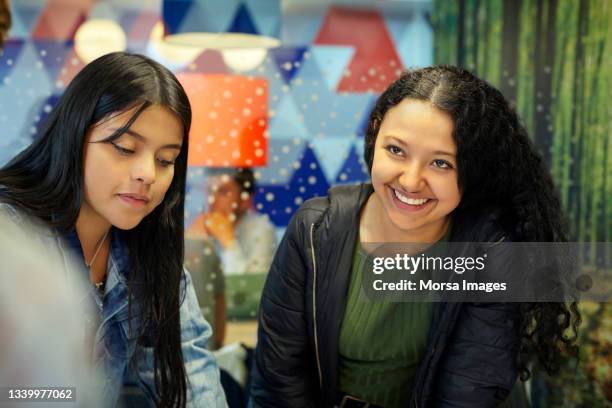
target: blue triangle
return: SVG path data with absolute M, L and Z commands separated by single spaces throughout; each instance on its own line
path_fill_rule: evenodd
M 2 101 L 2 117 L 11 119 L 3 126 L 4 130 L 2 137 L 5 141 L 13 139 L 28 144 L 36 130 L 33 124 L 33 119 L 37 112 L 35 108 L 46 96 L 51 94 L 54 88 L 52 82 L 44 71 L 44 67 L 38 58 L 36 50 L 30 42 L 25 42 L 17 59 L 10 68 L 11 69 L 4 78 L 0 87 L 0 101 Z
M 259 34 L 253 22 L 249 12 L 245 4 L 241 4 L 238 9 L 234 17 L 233 21 L 227 31 L 236 33 Z
M 57 104 L 62 94 L 54 94 L 44 100 L 38 107 L 38 120 L 37 122 L 33 120 L 31 121 L 36 129 L 36 131 L 32 137 L 32 139 L 36 139 L 41 136 L 46 124 L 47 119 L 51 112 Z
M 316 62 L 321 72 L 323 78 L 328 85 L 330 90 L 335 91 L 340 81 L 345 70 L 349 64 L 351 59 L 355 53 L 355 47 L 345 46 L 318 45 L 310 47 L 313 58 Z
M 268 165 L 258 168 L 259 173 L 258 184 L 288 185 L 294 170 L 293 165 L 302 154 L 304 147 L 304 141 L 300 139 L 279 137 L 279 138 L 270 137 L 268 141 Z
M 271 185 L 261 185 L 258 188 L 254 196 L 254 205 L 258 212 L 268 215 L 269 219 L 277 226 L 287 226 L 293 211 L 292 209 L 288 214 L 285 209 L 287 208 L 291 208 L 292 202 L 291 195 L 287 186 Z M 272 201 L 268 201 L 268 196 L 272 197 Z
M 31 41 L 38 53 L 38 58 L 44 65 L 44 69 L 47 74 L 53 83 L 55 82 L 60 71 L 63 68 L 65 60 L 72 48 L 72 42 L 43 40 L 41 41 Z
M 24 24 L 21 20 L 21 16 L 13 11 L 11 18 L 12 22 L 11 23 L 11 27 L 9 33 L 9 38 L 28 38 L 30 35 L 30 30 L 24 26 Z
M 314 150 L 321 164 L 323 172 L 328 180 L 334 180 L 336 176 L 346 160 L 353 144 L 353 138 L 345 137 L 324 137 L 322 138 L 316 137 L 311 139 L 310 144 Z
M 13 8 L 12 13 L 17 15 L 21 22 L 23 27 L 30 34 L 33 30 L 34 26 L 37 22 L 40 15 L 44 8 L 44 6 L 20 6 L 15 4 Z
M 338 173 L 335 182 L 338 183 L 348 183 L 363 182 L 369 179 L 369 176 L 360 154 L 358 154 L 354 145 L 351 148 L 347 159 Z
M 357 128 L 356 133 L 357 136 L 362 138 L 366 135 L 370 115 L 376 104 L 378 97 L 377 95 L 373 95 L 368 103 L 367 107 L 364 111 L 361 119 Z
M 279 38 L 280 36 L 281 23 L 282 19 L 281 4 L 281 0 L 247 0 L 243 2 L 248 8 L 252 20 L 259 34 Z
M 187 175 L 187 179 L 185 197 L 185 216 L 184 223 L 185 227 L 189 227 L 207 206 L 203 203 L 207 202 L 205 193 L 206 189 L 206 172 L 204 168 L 199 166 L 189 166 Z
M 258 188 L 254 198 L 255 205 L 258 211 L 268 214 L 272 222 L 279 227 L 287 226 L 292 215 L 299 207 L 301 203 L 312 197 L 325 196 L 329 188 L 329 185 L 314 152 L 311 148 L 306 147 L 300 160 L 300 167 L 294 173 L 288 185 L 283 186 L 271 185 L 263 185 Z M 273 200 L 268 200 L 269 196 Z
M 300 111 L 291 95 L 288 94 L 282 97 L 276 109 L 277 110 L 276 115 L 270 122 L 268 130 L 272 138 L 279 137 L 298 137 L 302 139 L 308 139 L 309 135 L 308 130 L 303 122 L 299 120 Z
M 134 24 L 135 24 L 139 17 L 141 13 L 137 11 L 128 10 L 121 13 L 121 15 L 117 21 L 124 31 L 126 33 L 130 33 Z
M 162 15 L 164 23 L 168 30 L 168 34 L 172 34 L 179 33 L 181 25 L 193 3 L 193 1 L 176 0 L 164 0 L 162 7 Z
M 21 151 L 27 147 L 31 142 L 28 138 L 17 137 L 19 138 L 5 140 L 0 138 L 0 168 L 7 163 L 16 155 Z
M 319 163 L 315 153 L 311 148 L 307 146 L 300 161 L 300 167 L 294 173 L 291 180 L 291 187 L 303 187 L 304 192 L 301 194 L 309 198 L 315 196 L 326 196 L 329 185 L 322 169 Z
M 395 40 L 395 46 L 404 66 L 409 67 L 425 67 L 433 64 L 433 31 L 432 27 L 428 21 L 426 13 L 416 13 L 412 19 L 408 23 L 402 36 Z
M 0 57 L 0 86 L 2 86 L 2 82 L 7 75 L 9 75 L 15 65 L 24 45 L 24 41 L 22 40 L 11 39 L 5 43 L 2 55 Z
M 272 55 L 278 70 L 287 84 L 290 82 L 301 67 L 304 55 L 308 48 L 306 47 L 282 47 L 271 50 L 270 54 Z

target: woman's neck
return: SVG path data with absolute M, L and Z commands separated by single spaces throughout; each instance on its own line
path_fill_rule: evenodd
M 111 224 L 96 213 L 87 204 L 83 204 L 77 218 L 75 227 L 82 249 L 85 263 L 90 267 L 90 277 L 92 282 L 99 282 L 103 281 L 106 273 L 106 265 L 110 249 L 110 238 L 106 235 L 110 233 Z M 95 257 L 94 263 L 91 261 Z
M 374 242 L 381 243 L 385 242 L 408 243 L 433 243 L 438 241 L 444 237 L 450 224 L 450 216 L 440 220 L 438 222 L 430 223 L 418 228 L 407 230 L 400 229 L 389 219 L 376 193 L 372 193 L 369 198 L 361 213 L 360 222 L 360 239 L 364 242 Z

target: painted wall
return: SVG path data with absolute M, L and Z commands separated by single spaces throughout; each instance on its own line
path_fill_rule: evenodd
M 284 1 L 275 8 L 270 1 L 167 1 L 166 7 L 179 7 L 166 16 L 165 24 L 176 28 L 201 23 L 222 31 L 238 27 L 257 33 L 280 36 L 282 47 L 270 51 L 261 66 L 249 72 L 233 72 L 217 51 L 206 51 L 190 62 L 171 55 L 159 46 L 156 24 L 162 20 L 162 1 L 133 1 L 20 0 L 12 2 L 13 25 L 0 65 L 0 165 L 36 138 L 47 115 L 70 80 L 84 65 L 75 51 L 75 34 L 82 23 L 93 18 L 106 18 L 117 22 L 127 36 L 127 50 L 145 54 L 165 64 L 180 76 L 198 75 L 208 81 L 214 76 L 232 80 L 234 84 L 247 83 L 252 77 L 263 82 L 266 95 L 265 134 L 267 166 L 257 168 L 259 188 L 255 199 L 257 210 L 268 214 L 281 233 L 294 211 L 308 198 L 324 194 L 332 184 L 359 182 L 368 179 L 362 157 L 364 125 L 377 95 L 406 67 L 430 65 L 433 61 L 433 42 L 429 1 L 416 1 L 394 6 L 369 2 L 328 2 Z M 249 98 L 247 93 L 230 101 L 224 94 L 211 92 L 193 113 L 199 123 L 227 123 L 211 112 L 212 107 L 227 113 L 231 108 L 240 119 Z M 190 159 L 190 165 L 186 215 L 188 224 L 203 207 L 206 162 Z M 206 138 L 192 136 L 191 151 L 206 150 Z M 188 93 L 196 88 L 193 81 L 187 87 Z M 231 130 L 224 134 L 227 140 L 231 140 Z M 216 139 L 223 139 L 224 132 L 219 132 Z

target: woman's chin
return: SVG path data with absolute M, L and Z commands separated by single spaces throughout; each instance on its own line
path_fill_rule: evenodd
M 142 218 L 134 219 L 129 219 L 125 218 L 123 219 L 115 219 L 111 221 L 111 224 L 116 228 L 123 230 L 130 230 L 135 228 L 139 225 L 142 220 Z
M 399 222 L 397 221 L 392 221 L 393 224 L 399 232 L 407 234 L 413 233 L 419 230 L 423 225 L 422 223 L 418 222 L 407 222 L 403 220 Z

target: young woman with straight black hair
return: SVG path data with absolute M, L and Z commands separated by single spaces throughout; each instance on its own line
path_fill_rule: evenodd
M 565 356 L 576 352 L 576 338 L 580 317 L 575 303 L 396 302 L 372 300 L 363 294 L 361 268 L 368 256 L 364 243 L 417 243 L 435 246 L 438 242 L 483 243 L 489 248 L 501 242 L 556 242 L 568 240 L 565 219 L 551 179 L 519 119 L 500 92 L 464 69 L 452 67 L 431 67 L 406 72 L 381 95 L 372 111 L 365 137 L 364 158 L 370 172 L 371 184 L 333 187 L 327 196 L 306 201 L 292 218 L 267 277 L 260 308 L 257 346 L 254 359 L 251 398 L 252 407 L 492 407 L 504 402 L 519 377 L 524 380 L 538 361 L 546 371 L 554 373 Z M 513 275 L 512 262 L 506 259 L 497 272 L 504 278 Z
M 58 251 L 76 254 L 91 285 L 91 295 L 97 305 L 97 315 L 92 317 L 93 362 L 106 378 L 102 393 L 106 404 L 115 405 L 125 377 L 133 377 L 149 400 L 159 406 L 226 406 L 216 362 L 205 346 L 212 332 L 200 312 L 189 274 L 183 268 L 183 224 L 189 129 L 191 122 L 190 103 L 181 85 L 169 70 L 144 56 L 126 53 L 112 53 L 99 58 L 88 65 L 74 78 L 50 115 L 42 135 L 0 170 L 0 211 L 16 222 L 40 224 L 49 229 L 49 233 L 41 235 L 47 246 Z

